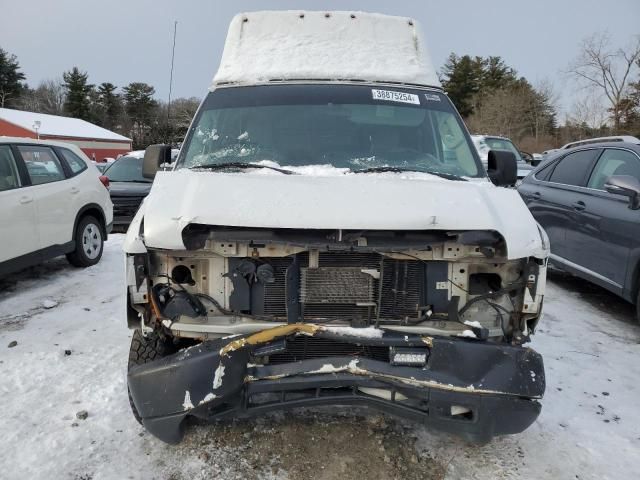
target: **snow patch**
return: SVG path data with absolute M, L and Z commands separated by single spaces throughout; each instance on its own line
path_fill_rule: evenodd
M 46 309 L 50 309 L 55 307 L 58 306 L 58 302 L 55 301 L 50 299 L 46 299 L 42 302 L 42 306 Z
M 220 339 L 224 339 L 222 340 L 226 339 L 230 339 L 235 338 L 241 336 L 241 334 L 234 334 L 226 336 L 225 336 Z
M 477 321 L 471 321 L 467 320 L 463 323 L 466 325 L 477 328 L 482 328 L 482 325 Z
M 464 330 L 464 331 L 458 334 L 457 336 L 460 337 L 473 338 L 477 338 L 476 334 L 471 330 Z
M 391 81 L 440 87 L 439 80 L 417 22 L 408 18 L 361 12 L 334 12 L 328 13 L 316 11 L 303 12 L 299 11 L 269 11 L 242 13 L 235 16 L 230 24 L 219 68 L 213 80 L 211 90 L 224 83 L 259 83 L 271 80 L 302 79 L 357 79 L 373 81 Z
M 343 371 L 347 369 L 349 365 L 339 366 L 337 367 L 331 364 L 324 364 L 321 368 L 313 371 L 307 372 L 311 374 L 328 373 L 333 373 Z
M 223 366 L 221 362 L 216 370 L 214 375 L 213 388 L 214 390 L 218 388 L 222 385 L 222 378 L 224 375 L 225 369 L 224 364 Z
M 199 405 L 201 405 L 214 399 L 218 397 L 216 395 L 212 393 L 208 393 L 204 398 L 204 399 L 199 402 Z
M 187 391 L 185 391 L 185 395 L 184 400 L 182 405 L 185 411 L 186 410 L 193 409 L 194 407 L 190 397 L 190 393 L 187 389 Z
M 358 369 L 357 365 L 359 361 L 357 359 L 353 359 L 346 365 L 339 366 L 335 366 L 331 364 L 323 364 L 321 368 L 313 371 L 305 372 L 309 374 L 334 373 L 348 371 L 357 371 Z
M 364 338 L 382 338 L 384 331 L 380 329 L 372 327 L 362 328 L 344 327 L 340 327 L 326 326 L 321 328 L 323 331 L 334 334 L 344 336 L 350 336 Z
M 137 151 L 133 151 L 126 153 L 126 156 L 133 157 L 139 159 L 140 159 L 144 158 L 145 150 L 139 150 Z

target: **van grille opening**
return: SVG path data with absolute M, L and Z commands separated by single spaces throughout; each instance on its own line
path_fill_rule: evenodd
M 317 268 L 309 267 L 309 253 L 298 254 L 300 269 L 298 299 L 300 303 L 303 320 L 327 321 L 340 319 L 373 320 L 378 316 L 378 309 L 380 318 L 401 320 L 416 317 L 424 295 L 425 281 L 425 271 L 423 262 L 416 260 L 404 260 L 394 259 L 375 253 L 333 252 L 320 252 Z M 274 268 L 274 281 L 264 286 L 264 314 L 271 315 L 281 318 L 287 318 L 286 299 L 287 284 L 286 273 L 293 262 L 293 257 L 262 258 Z

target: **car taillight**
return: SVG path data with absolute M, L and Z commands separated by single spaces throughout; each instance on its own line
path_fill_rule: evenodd
M 98 177 L 100 178 L 99 179 L 106 188 L 108 188 L 110 184 L 109 179 L 107 176 L 102 175 Z

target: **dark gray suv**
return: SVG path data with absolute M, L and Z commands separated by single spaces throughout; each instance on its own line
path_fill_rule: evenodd
M 640 297 L 639 293 L 640 261 L 640 145 L 626 142 L 612 142 L 587 145 L 571 149 L 541 165 L 523 181 L 518 190 L 535 218 L 547 232 L 551 245 L 551 260 L 554 265 L 611 291 L 636 305 L 637 315 L 640 322 Z

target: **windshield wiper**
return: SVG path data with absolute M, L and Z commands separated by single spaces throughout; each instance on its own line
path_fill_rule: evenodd
M 466 181 L 468 180 L 458 175 L 447 173 L 439 172 L 401 167 L 385 166 L 379 167 L 372 167 L 364 169 L 354 170 L 353 173 L 368 173 L 391 172 L 395 172 L 399 173 L 406 172 L 413 172 L 424 173 L 441 177 L 449 180 L 462 181 Z
M 202 169 L 213 170 L 236 169 L 254 169 L 265 168 L 273 170 L 287 175 L 294 174 L 295 172 L 288 170 L 265 165 L 255 164 L 243 162 L 226 162 L 222 163 L 210 164 L 197 165 L 188 168 L 191 169 Z

